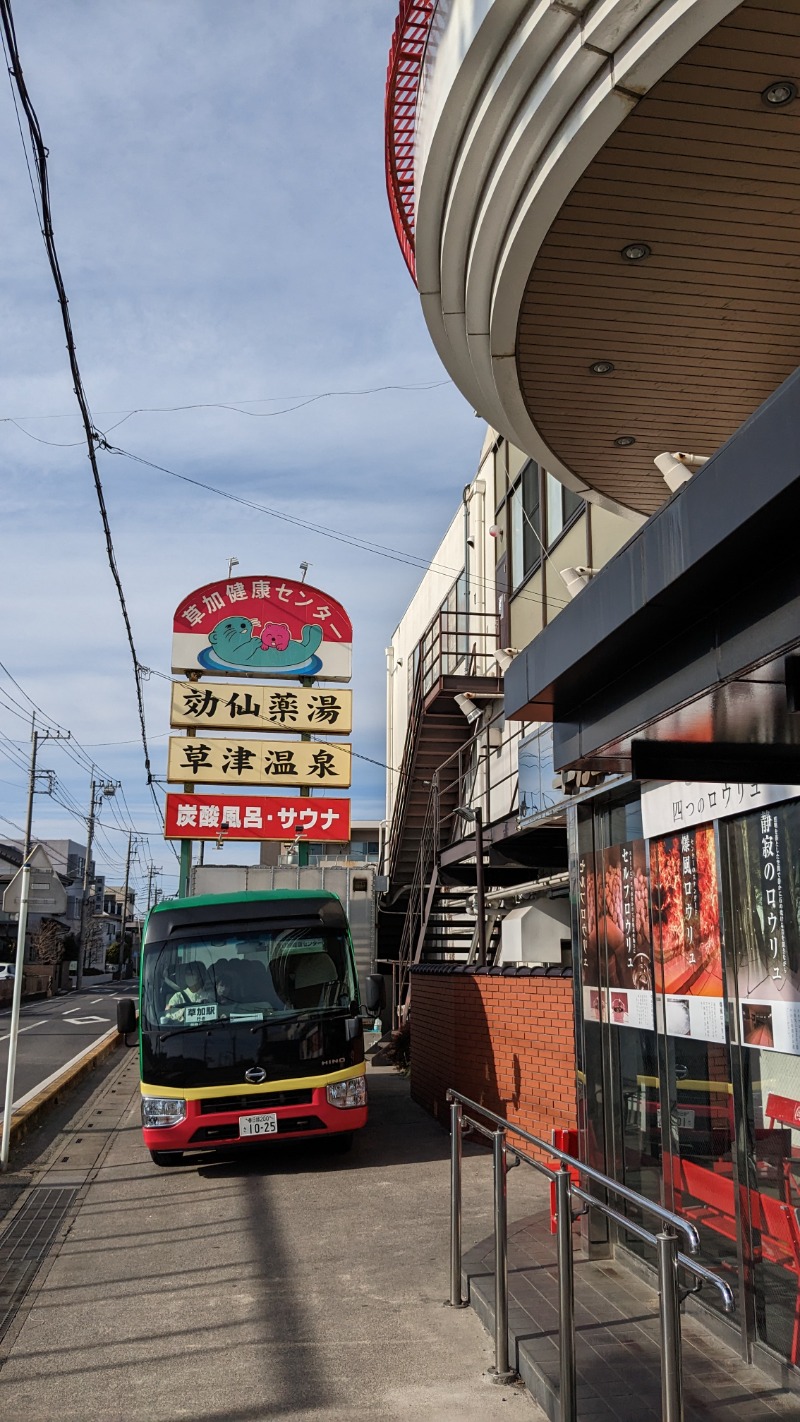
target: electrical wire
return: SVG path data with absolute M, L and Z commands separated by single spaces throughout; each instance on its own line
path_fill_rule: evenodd
M 270 397 L 259 397 L 229 401 L 196 402 L 164 407 L 135 407 L 131 409 L 99 411 L 98 416 L 110 416 L 119 415 L 124 417 L 110 429 L 116 428 L 134 415 L 149 413 L 175 413 L 210 409 L 228 411 L 256 418 L 269 418 L 293 412 L 314 403 L 331 398 L 359 397 L 388 392 L 422 392 L 454 385 L 451 379 L 409 384 L 391 384 L 361 389 L 329 390 L 310 395 L 289 395 Z M 75 419 L 74 414 L 58 414 L 21 415 L 0 417 L 0 423 L 12 423 L 31 438 L 35 438 L 17 422 L 24 420 L 42 420 Z M 240 408 L 247 404 L 280 403 L 286 401 L 298 402 L 279 411 L 255 412 Z
M 67 297 L 54 238 L 50 202 L 48 168 L 48 152 L 44 143 L 39 122 L 23 76 L 10 0 L 0 0 L 0 21 L 4 34 L 9 72 L 27 120 L 38 184 L 41 207 L 38 217 L 61 313 L 74 389 L 80 411 L 105 540 L 107 558 L 118 596 L 133 664 L 137 704 L 146 772 L 149 785 L 152 778 L 144 705 L 132 628 L 116 558 L 96 452 L 100 440 L 91 415 L 79 368 Z M 160 814 L 157 800 L 153 795 L 153 800 Z
M 322 525 L 246 498 L 159 464 L 122 448 L 109 444 L 103 437 L 100 448 L 227 500 L 279 520 L 370 554 L 453 578 L 461 576 L 463 570 L 429 561 L 421 555 L 415 555 Z M 544 605 L 545 596 L 524 588 L 515 596 Z M 472 573 L 469 579 L 470 587 L 494 589 L 494 583 Z M 546 601 L 566 606 L 568 600 L 550 596 Z

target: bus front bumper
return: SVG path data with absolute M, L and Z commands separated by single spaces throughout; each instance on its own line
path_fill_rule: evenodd
M 289 1091 L 240 1094 L 232 1091 L 224 1097 L 201 1095 L 193 1099 L 159 1096 L 157 1087 L 143 1089 L 143 1122 L 161 1109 L 155 1103 L 163 1103 L 165 1121 L 172 1114 L 182 1117 L 171 1124 L 143 1125 L 144 1144 L 150 1151 L 173 1152 L 255 1144 L 277 1139 L 298 1139 L 310 1137 L 326 1137 L 358 1130 L 367 1125 L 366 1087 L 363 1091 L 364 1105 L 339 1105 L 330 1103 L 327 1086 L 300 1088 L 294 1085 Z M 363 1078 L 354 1078 L 353 1087 Z

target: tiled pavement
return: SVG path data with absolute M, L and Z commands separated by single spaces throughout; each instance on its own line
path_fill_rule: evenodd
M 589 1261 L 575 1254 L 577 1393 L 579 1422 L 661 1422 L 661 1396 L 658 1297 L 656 1291 L 618 1260 Z M 509 1358 L 531 1392 L 553 1422 L 559 1419 L 558 1293 L 554 1238 L 549 1231 L 549 1212 L 543 1212 L 509 1227 Z M 757 1368 L 747 1365 L 695 1317 L 682 1314 L 685 1422 L 775 1422 L 776 1417 L 800 1422 L 800 1393 L 782 1388 Z M 463 1276 L 469 1285 L 469 1299 L 487 1328 L 494 1330 L 493 1242 L 489 1238 L 464 1256 Z

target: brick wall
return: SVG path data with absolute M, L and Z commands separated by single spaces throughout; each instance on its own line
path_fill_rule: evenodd
M 444 1093 L 450 1086 L 531 1132 L 549 1141 L 553 1127 L 576 1127 L 575 1057 L 572 979 L 433 972 L 424 968 L 413 971 L 411 999 L 411 1094 L 415 1100 L 444 1124 L 450 1117 Z

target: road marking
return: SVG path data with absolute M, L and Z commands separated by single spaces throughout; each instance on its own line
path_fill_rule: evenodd
M 32 1023 L 27 1026 L 18 1028 L 19 1033 L 25 1032 L 33 1029 L 38 1026 L 43 1025 L 46 1019 L 42 1019 L 41 1021 Z M 0 1042 L 8 1041 L 12 1033 L 8 1033 L 1 1037 L 0 1038 Z
M 94 1005 L 99 1002 L 106 1000 L 102 997 L 99 997 L 92 1000 L 88 1005 Z
M 86 1017 L 69 1017 L 67 1020 L 72 1024 L 79 1025 L 83 1025 L 110 1022 L 110 1018 L 99 1016 L 88 1016 Z

